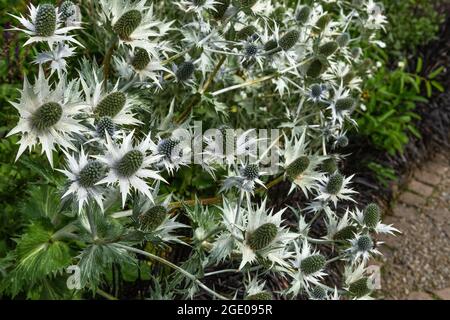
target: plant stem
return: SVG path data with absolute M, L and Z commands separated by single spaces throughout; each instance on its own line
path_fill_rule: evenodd
M 110 294 L 100 289 L 98 289 L 97 288 L 96 293 L 105 298 L 109 300 L 117 300 L 119 299 Z
M 216 197 L 190 200 L 180 201 L 170 203 L 169 206 L 172 209 L 181 208 L 183 205 L 188 206 L 193 206 L 198 202 L 203 205 L 207 205 L 216 204 L 222 202 L 222 196 L 218 196 Z
M 105 55 L 103 62 L 103 68 L 104 80 L 103 85 L 106 90 L 107 85 L 107 81 L 110 73 L 111 61 L 113 53 L 117 45 L 118 39 L 119 38 L 115 37 L 112 40 L 109 48 Z
M 116 246 L 117 246 L 131 252 L 137 253 L 146 256 L 150 258 L 174 269 L 178 271 L 182 274 L 196 283 L 200 287 L 216 298 L 223 300 L 229 300 L 229 299 L 216 292 L 208 287 L 198 280 L 196 276 L 190 273 L 182 268 L 167 260 L 158 256 L 145 251 L 141 250 L 125 245 L 116 242 Z
M 330 259 L 326 261 L 326 264 L 329 264 L 336 261 L 343 259 L 345 257 L 345 253 L 344 255 L 340 255 Z
M 267 183 L 265 186 L 267 187 L 265 188 L 261 187 L 256 190 L 257 193 L 263 192 L 268 190 L 274 186 L 284 181 L 284 174 L 281 175 Z

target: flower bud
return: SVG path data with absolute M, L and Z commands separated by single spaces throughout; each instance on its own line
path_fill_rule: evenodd
M 189 61 L 185 61 L 180 64 L 176 72 L 176 76 L 179 82 L 180 81 L 186 81 L 190 79 L 193 74 L 195 70 L 195 67 L 193 63 Z
M 153 231 L 163 223 L 167 216 L 167 211 L 165 207 L 159 205 L 151 208 L 146 212 L 142 214 L 139 215 L 138 220 L 140 227 L 144 230 L 149 231 Z
M 86 188 L 92 187 L 104 177 L 105 173 L 105 168 L 103 164 L 101 162 L 97 161 L 90 161 L 89 163 L 84 166 L 82 170 L 80 171 L 78 179 L 79 184 L 83 187 Z
M 343 185 L 344 178 L 341 174 L 336 172 L 337 173 L 335 173 L 329 177 L 329 180 L 326 186 L 326 191 L 331 194 L 335 195 L 339 193 Z
M 125 177 L 129 177 L 136 173 L 139 170 L 143 163 L 144 158 L 144 154 L 141 151 L 137 150 L 132 150 L 128 152 L 127 152 L 118 163 L 116 169 L 120 176 Z
M 308 167 L 310 163 L 309 157 L 305 156 L 301 156 L 289 164 L 286 169 L 286 175 L 292 180 L 294 180 L 304 172 Z
M 282 49 L 286 51 L 290 49 L 298 42 L 300 35 L 300 34 L 298 31 L 294 30 L 290 30 L 281 37 L 278 44 Z
M 335 41 L 330 41 L 324 44 L 319 47 L 318 52 L 326 57 L 331 56 L 338 48 L 338 43 Z
M 60 120 L 62 116 L 63 110 L 60 104 L 55 102 L 48 102 L 39 107 L 33 114 L 31 118 L 31 123 L 32 127 L 40 131 L 46 130 L 56 124 Z
M 117 21 L 113 27 L 114 32 L 118 35 L 121 40 L 130 40 L 131 35 L 136 29 L 140 24 L 142 20 L 142 15 L 139 10 L 134 10 L 126 11 Z
M 35 30 L 37 35 L 43 37 L 48 37 L 53 35 L 56 29 L 56 24 L 57 18 L 55 8 L 52 4 L 45 4 L 39 5 L 36 13 L 35 24 Z
M 266 291 L 263 291 L 252 295 L 250 295 L 245 298 L 245 300 L 272 300 L 273 298 L 271 293 Z
M 371 250 L 373 247 L 373 242 L 370 236 L 368 235 L 362 235 L 357 239 L 357 243 L 356 243 L 358 250 L 363 251 L 363 252 Z
M 315 254 L 308 257 L 302 260 L 300 264 L 300 270 L 306 275 L 314 274 L 315 273 L 321 270 L 325 267 L 326 261 L 325 257 L 323 255 L 319 254 Z
M 259 250 L 263 249 L 269 245 L 276 237 L 278 232 L 277 226 L 272 223 L 267 223 L 260 226 L 249 235 L 247 242 L 249 246 L 252 250 Z
M 371 204 L 367 205 L 364 211 L 364 215 L 363 220 L 366 226 L 370 228 L 375 228 L 380 220 L 381 216 L 380 208 L 377 204 L 373 203 L 369 203 Z
M 115 92 L 111 93 L 104 98 L 100 101 L 95 109 L 95 113 L 99 115 L 97 116 L 103 117 L 107 116 L 112 118 L 118 114 L 122 110 L 125 105 L 126 101 L 126 97 L 124 93 L 119 91 Z

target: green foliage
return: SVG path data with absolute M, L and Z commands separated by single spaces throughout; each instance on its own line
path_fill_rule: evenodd
M 425 45 L 436 38 L 440 24 L 445 17 L 441 15 L 434 9 L 442 0 L 405 0 L 399 1 L 383 0 L 389 22 L 387 29 L 385 41 L 387 45 L 389 55 L 393 57 L 401 57 L 405 56 L 409 53 L 414 54 L 418 46 Z
M 420 120 L 420 118 L 414 111 L 418 102 L 428 102 L 427 98 L 422 96 L 423 89 L 424 87 L 429 98 L 432 94 L 433 87 L 441 91 L 442 87 L 434 78 L 443 70 L 440 68 L 430 73 L 426 78 L 419 75 L 422 68 L 422 60 L 419 59 L 415 74 L 406 72 L 405 69 L 400 67 L 392 71 L 385 66 L 382 66 L 367 83 L 363 95 L 365 102 L 366 110 L 362 112 L 358 124 L 362 135 L 367 136 L 376 147 L 393 155 L 398 152 L 402 152 L 404 147 L 407 143 L 409 134 L 412 134 L 420 139 L 420 134 L 414 125 L 414 120 Z

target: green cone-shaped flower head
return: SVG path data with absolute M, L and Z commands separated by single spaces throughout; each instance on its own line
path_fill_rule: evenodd
M 193 74 L 195 70 L 195 67 L 193 63 L 189 61 L 185 61 L 180 64 L 176 72 L 176 76 L 179 82 L 180 81 L 186 81 L 190 79 Z
M 323 30 L 325 29 L 331 20 L 331 16 L 327 14 L 326 14 L 322 16 L 317 20 L 315 27 L 322 31 Z
M 248 38 L 254 35 L 257 31 L 256 27 L 252 25 L 248 25 L 250 26 L 247 26 L 238 31 L 236 35 L 238 39 L 243 40 Z
M 314 254 L 302 260 L 300 266 L 300 270 L 306 275 L 314 274 L 315 273 L 321 270 L 325 267 L 326 261 L 325 257 L 323 255 L 319 254 Z
M 381 216 L 381 212 L 380 208 L 377 204 L 373 203 L 371 203 L 365 207 L 364 213 L 363 220 L 366 226 L 370 228 L 375 228 L 380 220 Z
M 37 35 L 43 37 L 48 37 L 53 35 L 56 29 L 56 24 L 57 18 L 55 8 L 52 4 L 43 4 L 38 6 L 38 9 L 36 14 L 35 23 L 35 30 Z
M 95 113 L 100 117 L 109 117 L 113 118 L 124 108 L 126 101 L 126 97 L 124 93 L 119 91 L 117 91 L 109 94 L 100 101 L 95 109 Z
M 301 24 L 305 24 L 309 20 L 311 13 L 311 9 L 310 7 L 306 5 L 301 7 L 296 16 L 297 21 Z
M 307 70 L 307 74 L 309 77 L 316 78 L 320 76 L 326 69 L 326 67 L 324 62 L 322 59 L 316 58 L 310 62 L 308 67 Z
M 249 235 L 248 240 L 248 244 L 252 250 L 258 250 L 263 249 L 269 245 L 276 237 L 278 232 L 277 226 L 272 223 L 267 223 L 262 225 L 255 230 Z
M 300 35 L 299 31 L 295 30 L 290 30 L 281 37 L 278 44 L 282 49 L 286 51 L 290 49 L 298 42 Z
M 132 150 L 128 152 L 127 152 L 118 163 L 116 169 L 120 176 L 125 177 L 130 177 L 140 169 L 143 163 L 144 159 L 144 155 L 141 151 L 137 150 Z
M 348 85 L 355 77 L 355 73 L 354 72 L 350 70 L 350 71 L 345 74 L 342 78 L 343 83 L 344 85 Z
M 322 162 L 321 167 L 322 171 L 331 174 L 335 173 L 337 170 L 338 169 L 336 160 L 333 158 L 328 158 Z
M 150 62 L 150 57 L 148 53 L 145 49 L 141 48 L 136 48 L 134 52 L 134 55 L 131 63 L 135 70 L 142 70 L 146 68 L 146 67 Z
M 273 298 L 271 293 L 267 291 L 263 291 L 255 294 L 249 295 L 244 299 L 247 300 L 272 300 Z
M 286 171 L 286 175 L 292 180 L 294 180 L 301 175 L 304 171 L 308 169 L 310 162 L 309 158 L 306 156 L 301 156 L 293 161 L 292 163 L 287 166 Z
M 114 32 L 118 35 L 120 39 L 125 41 L 129 40 L 132 33 L 137 29 L 140 24 L 142 20 L 142 13 L 138 10 L 131 10 L 124 13 L 116 22 L 113 27 Z
M 51 127 L 57 123 L 61 119 L 63 111 L 62 107 L 59 103 L 53 102 L 48 102 L 39 107 L 32 115 L 31 120 L 32 127 L 40 131 L 43 131 Z
M 274 39 L 270 39 L 272 40 L 268 40 L 264 45 L 264 50 L 267 51 L 271 51 L 277 48 L 278 46 L 278 44 L 276 40 Z
M 103 178 L 106 172 L 105 167 L 101 162 L 97 161 L 91 161 L 83 167 L 83 168 L 80 172 L 78 181 L 81 186 L 85 188 L 93 187 L 93 186 Z
M 343 185 L 344 179 L 344 177 L 339 173 L 337 172 L 335 173 L 329 177 L 329 180 L 326 186 L 326 191 L 331 194 L 335 195 L 339 193 Z
M 311 293 L 311 295 L 314 299 L 319 300 L 324 300 L 326 297 L 326 291 L 323 287 L 319 286 L 315 286 Z
M 364 277 L 360 279 L 350 284 L 350 285 L 348 290 L 351 295 L 355 297 L 362 297 L 370 293 L 371 289 L 369 287 L 369 283 L 370 281 L 368 277 Z
M 333 54 L 338 48 L 338 43 L 335 41 L 329 41 L 319 47 L 319 54 L 321 54 L 327 57 Z
M 347 241 L 353 238 L 354 238 L 356 231 L 357 233 L 357 228 L 354 226 L 347 226 L 345 227 L 334 234 L 333 238 L 334 240 L 338 240 Z
M 142 229 L 149 231 L 153 231 L 163 223 L 167 216 L 167 211 L 165 207 L 161 206 L 158 205 L 151 208 L 146 212 L 140 215 L 139 214 L 138 220 L 140 225 Z
M 349 97 L 345 98 L 342 98 L 337 100 L 336 103 L 336 109 L 339 110 L 349 110 L 354 106 L 355 102 L 355 101 L 353 98 Z
M 356 244 L 358 249 L 359 250 L 364 252 L 367 251 L 371 250 L 373 247 L 373 242 L 372 238 L 368 235 L 363 235 L 359 237 Z

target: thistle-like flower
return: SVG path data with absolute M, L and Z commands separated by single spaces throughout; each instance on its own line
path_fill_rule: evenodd
M 55 86 L 53 90 L 49 84 L 49 80 L 45 76 L 42 68 L 40 66 L 38 75 L 34 85 L 30 85 L 26 77 L 24 83 L 19 102 L 10 102 L 19 111 L 20 117 L 19 121 L 16 127 L 9 132 L 8 136 L 18 133 L 22 134 L 20 145 L 16 159 L 16 161 L 27 148 L 30 150 L 39 142 L 42 147 L 42 153 L 45 153 L 51 165 L 53 165 L 53 152 L 56 144 L 65 149 L 75 149 L 71 142 L 73 134 L 79 134 L 87 129 L 75 118 L 85 107 L 81 100 L 78 82 L 74 81 L 67 83 L 64 76 Z
M 374 274 L 369 275 L 367 269 L 363 263 L 356 266 L 351 265 L 345 267 L 344 276 L 345 288 L 348 294 L 352 299 L 363 300 L 373 300 L 370 296 L 375 287 L 375 281 Z
M 113 89 L 107 92 L 104 90 L 103 81 L 99 81 L 95 73 L 93 73 L 95 85 L 90 87 L 82 75 L 81 81 L 88 109 L 92 116 L 91 121 L 92 124 L 97 125 L 99 120 L 104 117 L 108 117 L 116 125 L 134 125 L 142 123 L 135 118 L 135 114 L 131 110 L 135 103 L 134 99 L 118 89 L 118 81 Z
M 205 10 L 210 10 L 214 12 L 217 12 L 216 5 L 221 4 L 222 0 L 214 1 L 216 0 L 182 0 L 180 1 L 175 3 L 179 8 L 185 12 L 190 13 L 192 12 L 197 14 L 200 17 Z
M 396 232 L 400 233 L 400 231 L 390 225 L 383 224 L 381 220 L 381 210 L 378 205 L 374 203 L 371 203 L 366 206 L 366 208 L 362 211 L 357 208 L 353 211 L 351 211 L 351 215 L 354 220 L 361 226 L 374 231 L 377 233 L 383 233 L 392 235 Z
M 306 130 L 304 130 L 299 138 L 294 136 L 289 140 L 285 135 L 285 141 L 286 141 L 283 155 L 284 157 L 284 162 L 283 166 L 285 170 L 285 176 L 292 182 L 289 194 L 297 188 L 300 188 L 306 196 L 313 190 L 318 189 L 318 181 L 323 178 L 323 173 L 316 171 L 323 158 L 316 155 L 307 154 L 307 149 L 309 142 L 306 142 Z
M 320 185 L 319 189 L 320 193 L 315 199 L 329 201 L 333 202 L 334 206 L 336 207 L 338 200 L 345 200 L 354 201 L 351 196 L 351 194 L 358 193 L 352 189 L 347 187 L 354 175 L 352 175 L 346 178 L 338 172 L 336 172 L 328 176 L 320 179 Z
M 29 20 L 21 15 L 20 16 L 10 15 L 15 18 L 23 25 L 24 29 L 15 27 L 11 30 L 16 30 L 25 32 L 30 38 L 23 44 L 26 45 L 36 42 L 47 42 L 50 48 L 52 48 L 54 43 L 65 41 L 71 42 L 76 44 L 82 46 L 72 35 L 67 35 L 67 33 L 73 30 L 80 29 L 81 27 L 76 25 L 64 27 L 60 27 L 62 23 L 61 19 L 61 15 L 55 7 L 51 4 L 41 4 L 36 7 L 32 4 L 29 4 Z
M 244 227 L 245 231 L 244 241 L 238 242 L 238 246 L 242 254 L 242 258 L 239 270 L 245 266 L 254 262 L 258 257 L 269 261 L 273 265 L 288 266 L 286 259 L 290 257 L 290 253 L 286 249 L 286 245 L 299 235 L 288 231 L 286 227 L 281 226 L 282 220 L 282 215 L 286 209 L 286 207 L 273 215 L 273 209 L 267 210 L 266 205 L 267 199 L 264 199 L 260 206 L 248 209 L 244 222 L 247 222 Z
M 134 130 L 124 138 L 120 145 L 112 141 L 108 134 L 105 145 L 107 150 L 106 154 L 95 156 L 95 158 L 106 164 L 110 169 L 106 177 L 96 184 L 106 184 L 111 185 L 118 184 L 122 198 L 122 206 L 124 206 L 131 187 L 135 189 L 146 196 L 153 202 L 153 197 L 150 191 L 152 189 L 144 179 L 151 179 L 154 181 L 165 181 L 158 173 L 158 171 L 150 169 L 152 165 L 156 164 L 160 157 L 148 154 L 151 144 L 150 134 L 136 146 L 133 145 L 133 141 Z
M 159 58 L 162 52 L 173 51 L 169 46 L 165 46 L 163 42 L 154 42 L 149 39 L 153 38 L 158 38 L 163 36 L 170 30 L 170 26 L 173 22 L 166 23 L 155 18 L 153 11 L 153 5 L 149 6 L 146 5 L 147 0 L 140 0 L 136 1 L 130 0 L 123 0 L 111 1 L 101 0 L 101 4 L 106 18 L 110 20 L 113 30 L 118 37 L 120 45 L 129 45 L 132 49 L 141 48 L 147 51 L 153 58 Z
M 288 272 L 292 278 L 291 286 L 286 293 L 289 294 L 298 295 L 302 290 L 306 289 L 306 290 L 310 289 L 311 285 L 317 286 L 326 274 L 324 271 L 326 264 L 326 258 L 317 251 L 313 251 L 307 240 L 303 240 L 300 249 L 300 244 L 295 241 L 294 244 L 295 250 L 294 259 L 290 260 Z
M 62 170 L 57 168 L 57 170 L 63 173 L 71 181 L 67 191 L 63 194 L 62 199 L 72 194 L 76 197 L 78 204 L 79 212 L 81 212 L 84 204 L 89 202 L 90 199 L 94 199 L 103 212 L 103 195 L 104 189 L 102 186 L 98 186 L 97 183 L 106 175 L 108 168 L 102 163 L 93 159 L 89 159 L 89 155 L 85 154 L 83 147 L 77 157 L 66 152 L 67 168 Z
M 170 210 L 169 205 L 171 201 L 171 195 L 164 197 L 158 196 L 159 188 L 159 182 L 158 180 L 152 194 L 153 201 L 150 201 L 148 198 L 138 195 L 137 199 L 134 204 L 132 211 L 132 216 L 139 230 L 143 231 L 147 238 L 149 239 L 157 237 L 158 238 L 165 242 L 176 242 L 184 244 L 180 237 L 173 232 L 177 229 L 189 227 L 187 225 L 177 222 L 177 216 L 170 216 L 169 211 Z
M 352 246 L 345 251 L 350 254 L 350 258 L 353 264 L 360 262 L 364 263 L 374 254 L 381 255 L 381 252 L 376 248 L 382 242 L 375 242 L 369 234 L 356 234 L 354 238 L 350 241 Z

